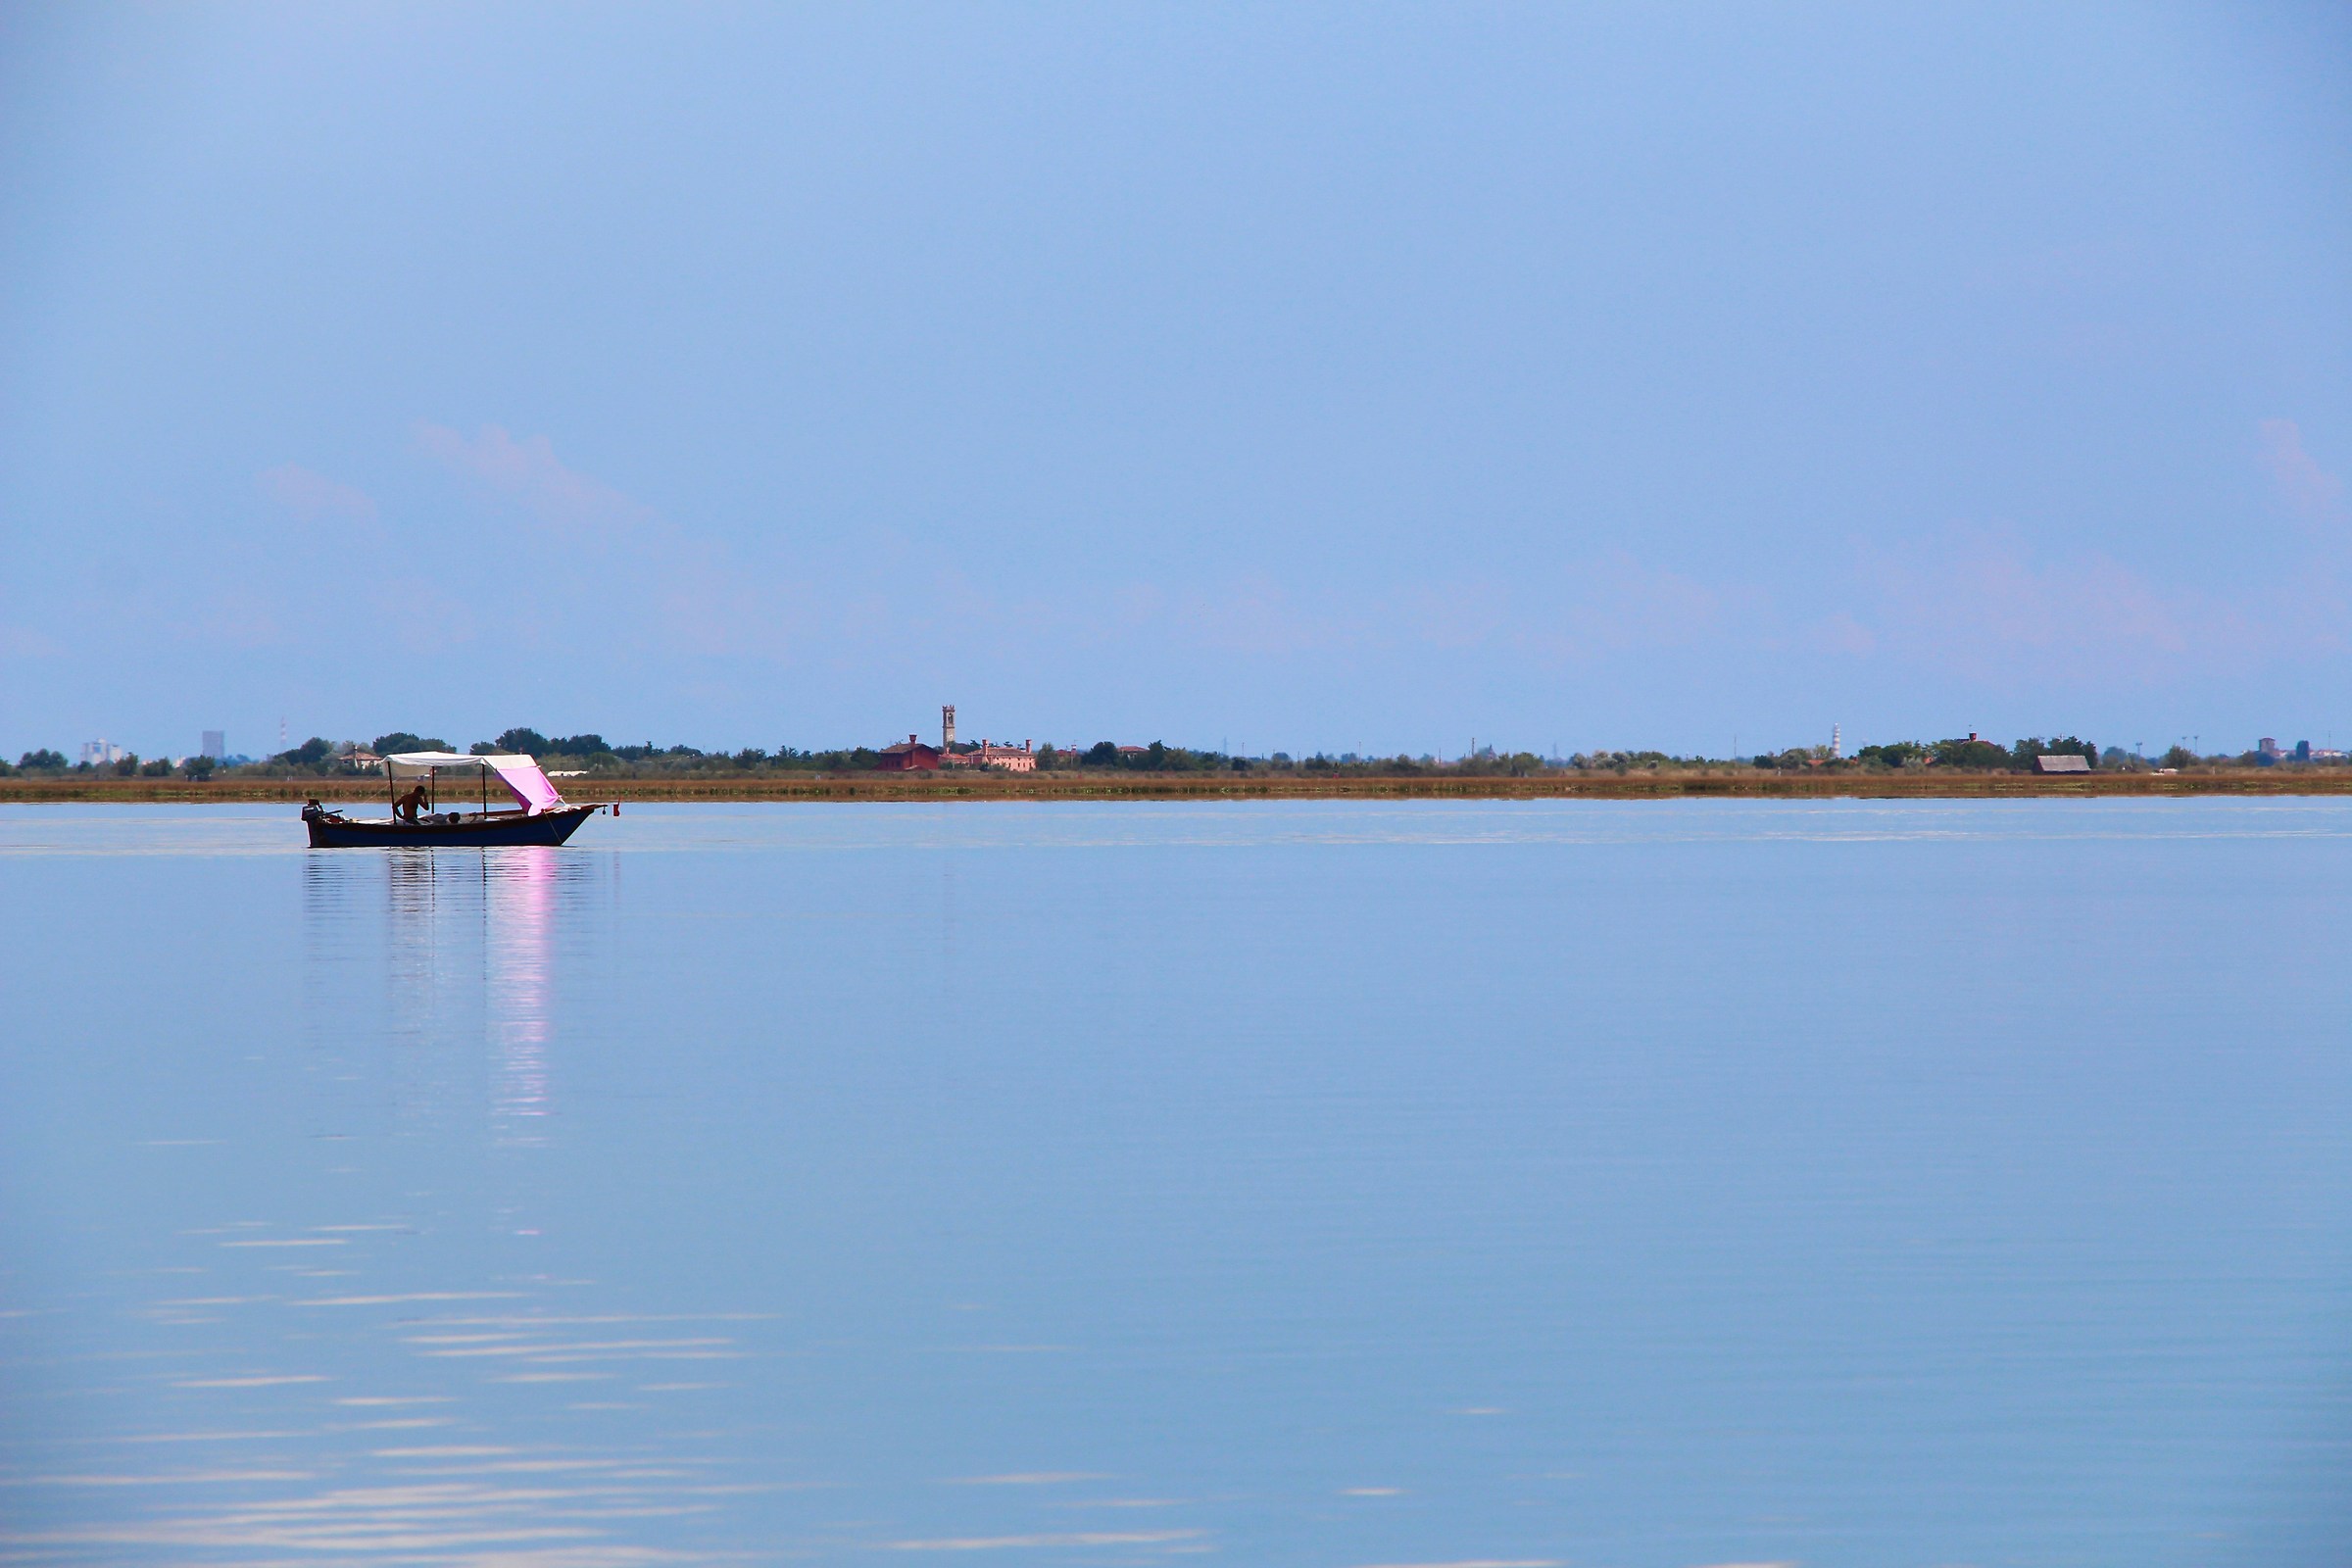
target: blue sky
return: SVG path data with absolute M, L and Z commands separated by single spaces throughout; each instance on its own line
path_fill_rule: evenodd
M 466 743 L 514 723 L 710 746 L 885 742 L 958 703 L 968 735 L 1451 754 L 1469 743 L 1724 752 L 1827 740 L 2073 731 L 2109 743 L 2352 738 L 2352 24 L 2341 9 L 2151 6 L 12 8 L 0 40 L 0 752 L 106 736 L 153 755 L 223 726 L 235 751 L 409 728 Z

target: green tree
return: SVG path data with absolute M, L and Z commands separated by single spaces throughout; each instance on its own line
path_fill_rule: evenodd
M 496 738 L 496 744 L 506 752 L 535 755 L 553 750 L 547 738 L 539 732 L 529 727 L 517 726 L 503 731 Z
M 1937 765 L 1961 769 L 1984 771 L 2008 771 L 2012 764 L 2012 757 L 2009 751 L 1993 743 L 1970 737 L 1945 739 L 1934 744 L 1933 755 Z

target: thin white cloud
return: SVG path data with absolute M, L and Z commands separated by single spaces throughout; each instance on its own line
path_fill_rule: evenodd
M 499 425 L 484 425 L 471 439 L 447 426 L 420 421 L 416 433 L 420 448 L 448 470 L 523 509 L 547 527 L 579 541 L 610 541 L 640 529 L 656 520 L 654 510 L 622 492 L 568 466 L 557 458 L 550 438 L 542 434 L 517 439 Z
M 2276 417 L 2261 421 L 2259 462 L 2271 479 L 2281 504 L 2296 516 L 2309 521 L 2328 520 L 2342 515 L 2343 482 L 2326 469 L 2304 449 L 2302 433 L 2296 421 Z
M 1151 1532 L 1092 1532 L 995 1537 L 950 1538 L 887 1543 L 887 1549 L 906 1551 L 958 1551 L 1052 1547 L 1071 1547 L 1165 1544 L 1196 1540 L 1206 1534 L 1199 1529 Z
M 1559 586 L 1562 614 L 1558 628 L 1581 650 L 1620 652 L 1685 646 L 1741 632 L 1765 600 L 1760 591 L 1742 584 L 1705 581 L 1645 564 L 1627 552 L 1616 551 L 1577 565 Z
M 1119 618 L 1125 631 L 1163 623 L 1180 642 L 1212 652 L 1257 657 L 1365 653 L 1378 650 L 1517 656 L 1555 663 L 1756 635 L 1767 597 L 1744 584 L 1702 581 L 1614 551 L 1528 577 L 1461 576 L 1348 595 L 1326 594 L 1310 599 L 1264 575 L 1246 576 L 1220 592 L 1171 596 L 1147 587 L 1131 591 Z
M 373 522 L 379 513 L 375 502 L 362 490 L 290 462 L 265 470 L 256 477 L 263 494 L 303 522 Z
M 1868 553 L 1859 573 L 1867 608 L 1860 625 L 1875 648 L 1897 659 L 1986 681 L 2075 684 L 2113 679 L 2155 681 L 2173 677 L 2187 663 L 2242 662 L 2270 641 L 2266 633 L 2225 604 L 2168 591 L 2121 563 L 2098 553 L 2044 559 L 2009 533 L 1970 530 L 1953 533 L 1897 551 Z
M 563 648 L 575 627 L 591 627 L 599 644 L 617 642 L 642 652 L 784 663 L 827 626 L 811 610 L 812 596 L 792 581 L 747 565 L 720 542 L 695 535 L 632 496 L 561 460 L 547 435 L 515 436 L 500 425 L 485 425 L 471 436 L 426 420 L 416 427 L 418 447 L 436 464 L 500 508 L 511 509 L 571 547 L 599 558 L 587 566 L 561 552 L 546 564 L 528 591 L 503 607 L 501 618 L 509 634 L 536 647 Z M 438 624 L 453 637 L 470 628 L 456 604 L 437 601 Z
M 1864 658 L 1877 650 L 1879 639 L 1871 629 L 1845 612 L 1837 612 L 1806 627 L 1801 640 L 1816 651 Z

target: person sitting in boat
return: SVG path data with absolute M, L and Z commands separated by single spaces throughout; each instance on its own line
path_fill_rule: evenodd
M 400 820 L 413 824 L 416 822 L 418 811 L 426 804 L 427 788 L 424 781 L 419 780 L 411 790 L 397 797 L 394 802 L 394 813 Z

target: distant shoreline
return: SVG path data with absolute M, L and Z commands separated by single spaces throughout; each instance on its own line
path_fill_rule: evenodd
M 574 801 L 624 803 L 1413 800 L 1922 799 L 2278 797 L 2352 795 L 2352 770 L 2233 769 L 2174 774 L 2128 772 L 2066 776 L 1944 771 L 1801 774 L 1759 770 L 1551 773 L 1522 777 L 1462 775 L 1311 777 L 1222 773 L 917 774 L 566 779 L 562 784 Z M 301 803 L 309 799 L 344 803 L 386 802 L 381 779 L 267 779 L 0 778 L 0 804 L 81 803 Z

